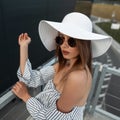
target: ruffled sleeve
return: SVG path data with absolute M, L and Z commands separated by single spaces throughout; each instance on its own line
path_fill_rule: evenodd
M 48 80 L 53 79 L 54 73 L 55 73 L 54 68 L 53 66 L 48 66 L 44 67 L 39 70 L 32 70 L 32 67 L 30 62 L 29 59 L 26 61 L 25 68 L 23 76 L 20 71 L 20 67 L 19 70 L 18 68 L 17 75 L 20 81 L 22 81 L 27 85 L 30 87 L 37 87 L 44 84 L 48 82 Z
M 64 120 L 69 118 L 71 113 L 63 113 L 57 110 L 56 104 L 56 100 L 52 102 L 54 103 L 49 107 L 46 107 L 41 104 L 36 98 L 31 97 L 27 102 L 26 104 L 27 108 L 27 109 L 31 115 L 35 120 Z
M 32 98 L 29 99 L 26 104 L 27 108 L 27 109 L 31 115 L 33 119 L 38 120 L 83 120 L 83 113 L 85 106 L 81 107 L 77 107 L 73 108 L 73 110 L 72 111 L 68 113 L 64 113 L 58 110 L 56 104 L 56 100 L 53 101 L 51 106 L 47 107 L 46 107 L 40 103 L 37 99 L 32 97 Z

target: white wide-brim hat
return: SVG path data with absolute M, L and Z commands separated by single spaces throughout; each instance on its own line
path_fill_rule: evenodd
M 44 46 L 50 51 L 56 49 L 56 45 L 55 40 L 56 36 L 58 36 L 58 32 L 62 33 L 70 37 L 82 40 L 91 40 L 92 46 L 92 54 L 93 58 L 97 57 L 105 53 L 109 48 L 112 42 L 112 37 L 110 36 L 101 35 L 96 33 L 93 33 L 92 30 L 92 23 L 90 19 L 85 15 L 81 13 L 77 12 L 73 12 L 68 14 L 63 18 L 62 22 L 58 22 L 48 21 L 44 20 L 40 21 L 38 29 L 41 40 Z

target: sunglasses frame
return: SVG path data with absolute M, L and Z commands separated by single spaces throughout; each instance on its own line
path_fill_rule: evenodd
M 76 47 L 76 39 L 75 39 L 71 37 L 67 40 L 67 44 L 71 47 L 73 48 Z M 56 44 L 59 46 L 61 46 L 64 42 L 64 38 L 63 38 L 59 36 L 57 36 L 55 40 Z

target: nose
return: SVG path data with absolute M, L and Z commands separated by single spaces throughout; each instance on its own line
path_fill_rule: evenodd
M 69 47 L 67 40 L 68 42 L 68 37 L 66 35 L 64 38 L 63 45 L 62 43 L 61 47 L 65 48 Z

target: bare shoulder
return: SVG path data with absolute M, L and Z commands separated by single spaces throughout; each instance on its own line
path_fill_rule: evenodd
M 85 70 L 78 70 L 71 72 L 68 77 L 65 85 L 66 90 L 73 91 L 73 95 L 74 94 L 79 97 L 83 97 L 83 96 L 87 95 L 91 87 L 92 78 L 90 73 L 86 73 L 88 72 Z
M 68 81 L 74 84 L 79 84 L 83 85 L 87 83 L 85 82 L 88 82 L 91 78 L 91 74 L 85 70 L 77 70 L 72 72 L 71 72 L 68 77 Z

